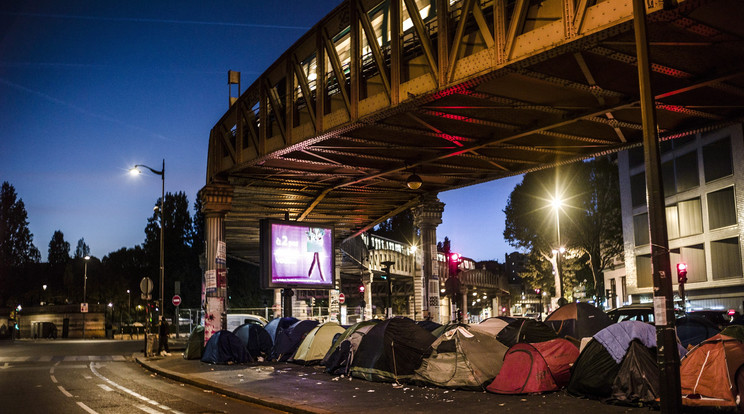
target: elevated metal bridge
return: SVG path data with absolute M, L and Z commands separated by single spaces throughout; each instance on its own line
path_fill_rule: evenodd
M 439 192 L 571 162 L 639 145 L 642 137 L 631 0 L 346 0 L 302 37 L 248 87 L 210 131 L 205 193 L 207 211 L 224 211 L 225 238 L 230 254 L 254 261 L 258 259 L 258 220 L 265 217 L 336 224 L 338 242 L 361 232 Z M 647 18 L 658 126 L 662 139 L 673 139 L 742 121 L 744 114 L 744 9 L 737 0 L 685 0 L 664 11 L 661 0 L 647 0 Z M 404 184 L 413 173 L 423 180 L 421 188 L 412 191 Z

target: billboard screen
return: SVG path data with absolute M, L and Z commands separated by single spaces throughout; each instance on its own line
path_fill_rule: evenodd
M 261 262 L 262 280 L 265 287 L 271 288 L 288 287 L 307 288 L 332 288 L 334 275 L 334 258 L 333 227 L 329 225 L 309 224 L 296 222 L 272 220 L 262 221 L 261 230 L 262 255 Z

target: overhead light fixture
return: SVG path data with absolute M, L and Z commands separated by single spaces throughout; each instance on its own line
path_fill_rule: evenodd
M 407 187 L 413 190 L 419 189 L 422 185 L 423 183 L 421 178 L 414 172 L 408 178 L 406 182 Z

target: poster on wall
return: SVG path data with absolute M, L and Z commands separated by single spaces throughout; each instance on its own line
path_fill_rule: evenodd
M 206 288 L 206 292 L 207 294 L 211 293 L 215 293 L 217 288 L 217 279 L 216 270 L 208 270 L 205 272 Z
M 315 288 L 332 288 L 335 271 L 334 238 L 333 226 L 328 225 L 272 220 L 264 220 L 261 224 L 261 263 L 262 283 L 265 288 L 276 288 L 291 287 L 315 289 Z
M 221 319 L 224 308 L 224 301 L 222 297 L 207 297 L 207 303 L 204 324 L 204 343 L 205 345 L 214 333 L 218 332 L 221 328 Z

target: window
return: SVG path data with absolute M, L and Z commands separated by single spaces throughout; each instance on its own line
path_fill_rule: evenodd
M 672 270 L 675 274 L 673 279 L 676 283 L 676 269 L 675 267 L 677 262 L 682 262 L 686 263 L 688 267 L 688 275 L 687 273 L 688 282 L 703 282 L 707 280 L 707 272 L 706 267 L 704 246 L 701 244 L 697 245 L 683 247 L 679 249 L 679 260 L 676 262 L 672 260 Z
M 686 154 L 682 155 L 675 159 L 676 189 L 677 193 L 682 192 L 697 187 L 699 184 L 698 160 L 697 151 L 693 151 Z
M 734 198 L 734 187 L 730 187 L 707 194 L 709 229 L 714 229 L 737 224 L 736 214 L 736 210 Z
M 650 287 L 653 285 L 653 281 L 651 271 L 651 259 L 650 255 L 637 255 L 636 258 L 637 287 L 641 288 Z
M 726 137 L 703 147 L 703 151 L 704 173 L 706 182 L 708 182 L 733 174 L 730 137 Z
M 664 190 L 664 197 L 668 197 L 676 194 L 675 174 L 674 169 L 674 160 L 670 160 L 662 163 L 661 168 L 661 172 Z
M 627 297 L 627 293 L 626 286 L 627 288 L 626 281 L 626 276 L 622 276 L 620 280 L 621 298 L 620 304 L 626 303 L 625 302 Z
M 666 219 L 668 236 L 669 239 L 675 239 L 680 237 L 679 232 L 679 217 L 677 205 L 667 206 L 665 210 Z
M 635 246 L 641 246 L 649 244 L 650 240 L 649 226 L 648 221 L 648 213 L 644 213 L 633 217 L 634 234 Z
M 646 205 L 646 197 L 645 176 L 645 172 L 642 172 L 631 177 L 630 181 L 631 187 L 631 191 L 632 207 L 640 207 Z
M 638 147 L 632 148 L 628 150 L 628 154 L 629 166 L 631 168 L 639 166 L 644 165 L 644 149 L 642 145 Z
M 702 233 L 703 229 L 702 222 L 702 217 L 701 202 L 699 198 L 683 201 L 678 203 L 679 227 L 679 233 L 680 237 L 683 237 Z
M 713 280 L 719 280 L 742 277 L 742 273 L 740 249 L 738 238 L 730 238 L 711 242 L 711 250 L 712 274 Z

